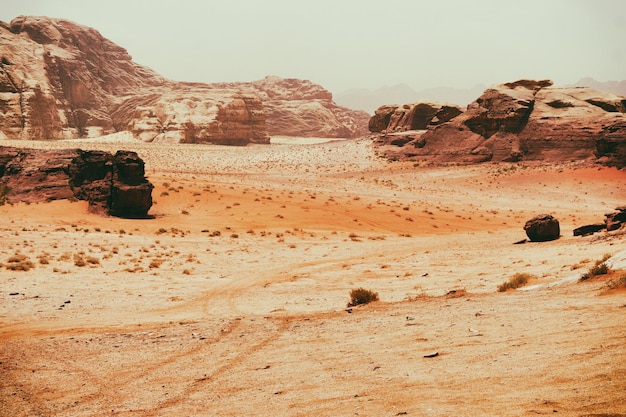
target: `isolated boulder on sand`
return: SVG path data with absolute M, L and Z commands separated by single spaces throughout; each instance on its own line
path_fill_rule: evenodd
M 544 242 L 558 239 L 560 236 L 560 225 L 557 219 L 550 215 L 546 214 L 542 214 L 532 218 L 525 223 L 524 229 L 529 239 L 534 242 Z

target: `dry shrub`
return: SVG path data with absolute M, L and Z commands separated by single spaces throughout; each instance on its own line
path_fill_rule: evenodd
M 150 268 L 159 268 L 162 264 L 165 261 L 161 259 L 153 259 L 150 264 L 149 267 Z
M 35 266 L 33 262 L 25 255 L 17 253 L 8 259 L 6 264 L 4 265 L 7 269 L 15 271 L 28 271 Z
M 609 254 L 605 254 L 601 259 L 595 262 L 595 265 L 586 272 L 582 274 L 579 280 L 581 281 L 585 281 L 593 277 L 601 275 L 605 275 L 609 273 L 609 266 L 604 262 L 612 256 Z
M 79 254 L 75 254 L 74 257 L 74 265 L 78 267 L 83 267 L 87 265 L 87 263 L 83 257 L 83 256 Z
M 510 289 L 516 289 L 523 286 L 527 284 L 530 279 L 534 278 L 534 275 L 526 273 L 516 273 L 507 281 L 498 286 L 498 292 L 504 292 Z
M 350 301 L 347 306 L 350 307 L 365 304 L 379 300 L 377 292 L 370 291 L 361 287 L 356 289 L 351 290 L 350 295 Z

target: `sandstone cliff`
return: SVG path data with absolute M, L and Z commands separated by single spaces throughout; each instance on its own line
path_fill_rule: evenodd
M 582 87 L 553 88 L 551 81 L 520 80 L 516 82 L 494 86 L 488 89 L 463 112 L 442 123 L 429 122 L 425 129 L 415 126 L 405 116 L 402 123 L 394 122 L 393 116 L 398 114 L 397 106 L 382 106 L 370 121 L 370 131 L 379 133 L 375 139 L 382 153 L 391 158 L 451 162 L 472 163 L 490 161 L 502 161 L 539 160 L 561 162 L 581 159 L 596 158 L 607 164 L 626 166 L 626 98 Z M 409 108 L 418 108 L 416 104 L 405 108 L 405 113 L 410 113 Z
M 352 138 L 363 136 L 367 134 L 367 125 L 370 115 L 364 111 L 353 110 L 337 105 L 333 100 L 332 93 L 320 86 L 307 80 L 291 79 L 285 79 L 274 76 L 268 76 L 263 79 L 248 83 L 232 83 L 216 84 L 216 87 L 241 88 L 260 97 L 264 108 L 268 129 L 270 135 L 309 137 Z
M 359 127 L 365 126 L 368 116 L 363 112 L 355 112 L 335 105 L 328 91 L 307 81 L 270 78 L 254 83 L 232 83 L 227 85 L 175 82 L 162 77 L 153 71 L 134 62 L 126 50 L 103 37 L 98 31 L 61 19 L 21 16 L 8 23 L 0 22 L 0 139 L 56 139 L 100 136 L 118 131 L 129 130 L 139 139 L 149 142 L 192 143 L 210 143 L 234 145 L 253 143 L 269 143 L 269 134 L 278 135 L 352 137 L 365 133 Z
M 21 149 L 9 147 L 0 147 L 0 204 L 18 202 L 40 202 L 61 199 L 75 198 L 89 202 L 90 210 L 119 217 L 138 218 L 146 218 L 152 205 L 152 194 L 153 185 L 145 178 L 144 163 L 133 151 L 119 151 L 114 155 L 105 152 L 74 149 L 53 151 L 49 150 Z

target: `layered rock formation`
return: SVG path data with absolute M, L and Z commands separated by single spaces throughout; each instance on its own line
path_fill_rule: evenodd
M 357 111 L 339 106 L 333 101 L 332 94 L 321 86 L 306 80 L 288 79 L 267 75 L 264 79 L 248 83 L 234 83 L 216 84 L 217 87 L 238 88 L 246 89 L 250 93 L 259 96 L 263 104 L 268 128 L 270 136 L 328 137 L 333 138 L 353 138 L 367 135 L 366 127 L 370 116 L 364 111 Z
M 283 80 L 271 77 L 254 83 L 235 83 L 219 85 L 176 82 L 165 79 L 153 71 L 134 62 L 126 50 L 106 39 L 97 31 L 66 20 L 20 16 L 7 24 L 0 21 L 0 139 L 61 139 L 99 136 L 123 130 L 131 131 L 139 139 L 149 142 L 229 144 L 269 143 L 269 135 L 352 137 L 360 135 L 368 117 L 365 112 L 354 112 L 334 104 L 331 94 L 318 85 L 303 80 Z
M 572 87 L 564 88 L 552 87 L 552 81 L 521 80 L 516 82 L 498 85 L 488 89 L 462 113 L 444 123 L 428 125 L 426 131 L 406 131 L 406 122 L 399 130 L 390 117 L 385 129 L 376 138 L 382 152 L 393 158 L 450 162 L 473 163 L 489 161 L 517 161 L 524 160 L 565 161 L 598 157 L 604 163 L 622 166 L 626 164 L 626 98 L 588 88 Z M 370 121 L 370 130 L 375 131 L 371 125 L 378 123 L 376 114 Z M 387 112 L 390 106 L 383 106 L 378 111 Z M 411 140 L 400 140 L 397 136 L 405 136 Z M 392 146 L 391 139 L 396 146 Z
M 8 147 L 0 147 L 0 204 L 18 202 L 37 202 L 75 198 L 88 201 L 91 211 L 127 218 L 146 218 L 152 205 L 152 194 L 153 185 L 145 178 L 144 163 L 133 151 L 118 151 L 115 155 L 98 151 L 84 151 L 77 149 L 51 151 L 47 150 L 23 149 Z
M 435 126 L 448 121 L 464 112 L 458 106 L 425 102 L 419 102 L 411 104 L 406 104 L 402 106 L 394 105 L 386 105 L 381 107 L 376 110 L 374 115 L 369 121 L 368 127 L 371 132 L 399 132 L 413 130 L 424 130 L 431 126 Z

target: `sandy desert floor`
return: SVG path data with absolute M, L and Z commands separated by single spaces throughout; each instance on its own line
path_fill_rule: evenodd
M 234 147 L 142 144 L 123 142 L 19 142 L 19 146 L 135 150 L 146 162 L 147 175 L 155 185 L 153 219 L 127 220 L 88 214 L 86 203 L 65 201 L 0 206 L 0 263 L 16 255 L 34 264 L 29 271 L 0 270 L 0 416 L 518 416 L 523 415 L 626 416 L 626 291 L 610 288 L 606 283 L 625 275 L 623 270 L 583 282 L 576 279 L 606 255 L 625 255 L 626 230 L 583 237 L 572 237 L 574 227 L 603 220 L 603 215 L 626 202 L 626 171 L 576 163 L 547 167 L 518 164 L 469 166 L 415 166 L 411 163 L 390 163 L 375 156 L 366 140 L 300 144 L 285 139 L 271 146 Z M 524 221 L 540 213 L 554 214 L 561 222 L 562 237 L 554 242 L 513 244 L 524 238 Z M 349 291 L 359 286 L 379 293 L 380 301 L 348 309 Z M 497 287 L 518 272 L 536 276 L 527 288 L 498 293 Z

